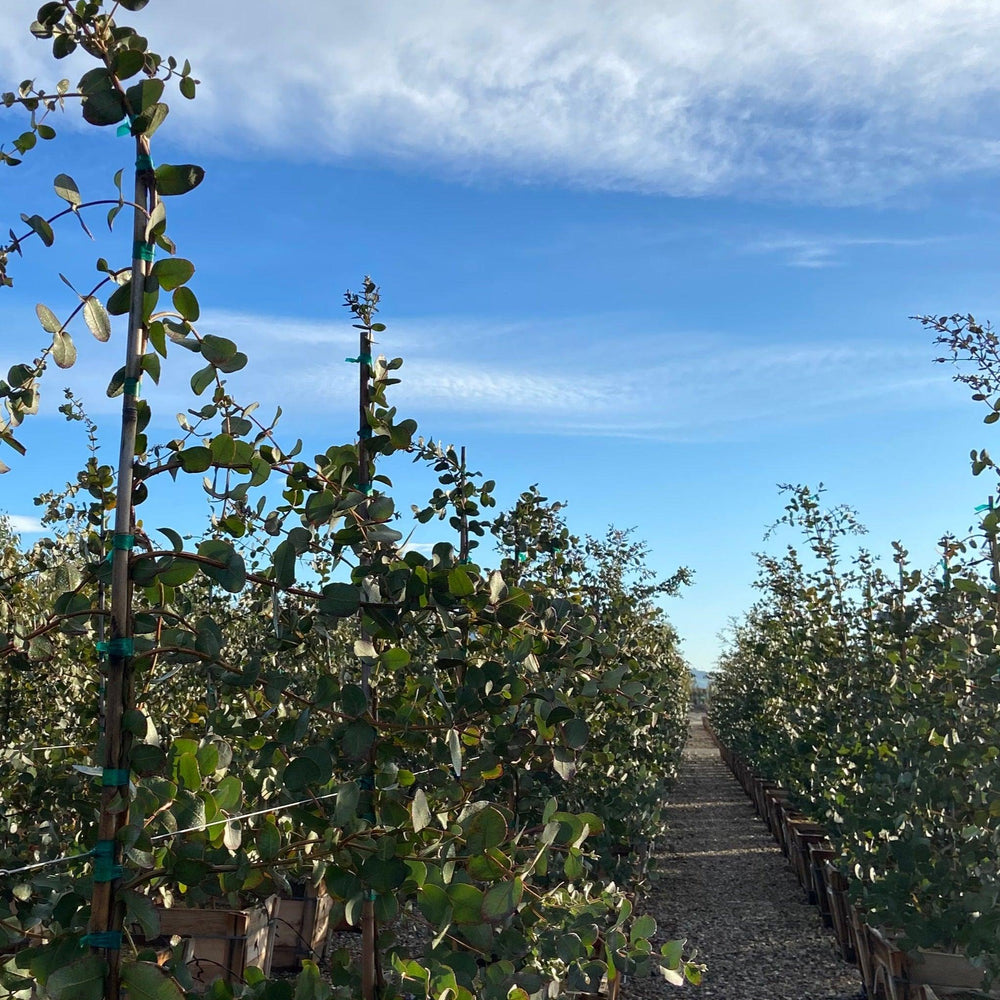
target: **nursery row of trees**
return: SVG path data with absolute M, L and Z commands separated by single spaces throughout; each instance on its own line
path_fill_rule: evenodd
M 797 531 L 800 540 L 781 555 L 760 555 L 759 600 L 732 633 L 712 695 L 711 719 L 723 743 L 748 761 L 754 771 L 791 789 L 799 807 L 828 828 L 852 877 L 854 897 L 872 923 L 899 935 L 903 946 L 960 950 L 995 973 L 1000 972 L 1000 821 L 1000 767 L 996 708 L 1000 700 L 1000 546 L 1000 513 L 992 497 L 980 510 L 983 519 L 965 538 L 947 536 L 940 541 L 940 562 L 928 572 L 912 567 L 907 551 L 896 542 L 893 572 L 884 572 L 864 550 L 851 551 L 851 539 L 863 530 L 851 508 L 825 505 L 821 490 L 786 486 L 787 502 L 780 524 Z M 958 367 L 957 376 L 988 409 L 987 424 L 1000 414 L 1000 359 L 996 334 L 969 315 L 922 319 Z M 973 472 L 997 471 L 987 451 L 972 452 Z
M 107 209 L 110 253 L 98 260 L 96 284 L 71 293 L 71 305 L 36 307 L 45 342 L 0 382 L 6 413 L 0 440 L 21 452 L 20 424 L 36 412 L 49 368 L 74 365 L 76 322 L 101 342 L 124 343 L 125 363 L 110 378 L 108 394 L 123 399 L 119 461 L 101 463 L 95 426 L 72 393 L 61 409 L 89 431 L 90 455 L 71 486 L 41 498 L 50 535 L 25 552 L 8 527 L 0 529 L 0 708 L 4 721 L 0 889 L 0 986 L 14 997 L 176 999 L 194 987 L 178 957 L 160 968 L 144 945 L 159 933 L 158 905 L 247 904 L 305 878 L 337 899 L 337 916 L 362 929 L 361 960 L 336 954 L 326 983 L 309 962 L 295 985 L 248 975 L 246 985 L 215 984 L 212 997 L 240 995 L 274 1000 L 418 995 L 451 1000 L 528 1000 L 607 988 L 615 996 L 623 977 L 659 970 L 674 984 L 700 975 L 675 941 L 654 950 L 655 921 L 634 911 L 635 894 L 686 730 L 689 675 L 658 601 L 686 583 L 686 571 L 661 582 L 644 567 L 645 547 L 624 530 L 582 540 L 570 533 L 558 505 L 530 487 L 508 511 L 494 515 L 494 484 L 467 467 L 464 451 L 424 441 L 389 401 L 402 361 L 373 355 L 380 291 L 370 278 L 344 300 L 358 337 L 358 430 L 309 458 L 250 402 L 239 400 L 236 373 L 249 362 L 235 342 L 202 329 L 192 262 L 178 255 L 164 205 L 202 183 L 200 166 L 154 163 L 151 139 L 167 118 L 166 85 L 193 99 L 198 85 L 187 62 L 161 56 L 117 13 L 142 10 L 148 0 L 44 3 L 31 29 L 60 59 L 79 49 L 94 62 L 75 87 L 64 79 L 48 92 L 27 80 L 2 100 L 28 123 L 2 160 L 12 167 L 54 137 L 59 110 L 77 100 L 87 124 L 117 129 L 136 150 L 130 187 L 117 172 L 113 197 L 86 198 L 68 173 L 55 178 L 59 210 L 22 214 L 23 227 L 0 252 L 0 284 L 12 285 L 19 260 L 55 243 L 62 224 Z M 447 522 L 446 536 L 429 555 L 406 545 L 388 471 L 403 456 L 425 464 L 438 479 L 429 502 L 413 509 L 418 523 Z M 142 524 L 142 505 L 153 491 L 183 490 L 185 482 L 206 493 L 212 515 L 201 537 Z M 175 358 L 193 357 L 192 404 L 169 439 L 142 393 Z M 129 216 L 130 263 L 113 267 L 116 222 Z M 392 929 L 401 913 L 426 931 L 423 944 L 397 940 Z M 493 568 L 480 543 L 496 543 Z

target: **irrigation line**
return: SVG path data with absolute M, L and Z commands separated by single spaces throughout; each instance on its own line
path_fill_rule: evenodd
M 93 855 L 93 851 L 88 851 L 81 854 L 69 855 L 59 858 L 47 861 L 39 862 L 14 869 L 4 869 L 0 868 L 0 878 L 10 877 L 9 876 L 40 869 L 64 863 L 64 862 L 88 858 Z
M 28 753 L 66 749 L 87 749 L 91 744 L 82 744 L 70 745 L 65 745 L 43 746 L 40 747 L 28 746 L 18 748 L 16 747 L 8 747 L 0 748 L 0 753 L 14 752 L 23 753 Z
M 295 802 L 274 806 L 235 816 L 230 816 L 207 823 L 153 836 L 150 841 L 160 841 L 171 837 L 193 832 L 200 832 L 225 823 L 251 818 L 265 814 L 281 812 L 291 808 L 337 797 L 339 791 L 325 795 L 299 800 Z M 74 860 L 88 858 L 93 855 L 93 850 L 81 854 L 69 855 L 12 869 L 0 869 L 0 879 L 25 872 L 36 870 Z
M 340 792 L 334 792 L 323 796 L 313 797 L 282 805 L 274 806 L 235 816 L 229 816 L 199 825 L 154 836 L 150 839 L 155 842 L 183 834 L 203 831 L 222 824 L 267 814 L 281 812 L 291 808 L 337 797 Z

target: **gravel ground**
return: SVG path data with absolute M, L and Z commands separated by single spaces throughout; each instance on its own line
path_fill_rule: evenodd
M 657 943 L 670 937 L 684 937 L 708 969 L 700 987 L 686 987 L 687 995 L 724 1000 L 853 1000 L 862 996 L 860 975 L 836 956 L 832 934 L 822 927 L 817 907 L 808 904 L 794 874 L 751 804 L 724 764 L 702 725 L 702 715 L 694 715 L 677 786 L 667 811 L 666 847 L 657 854 L 657 875 L 639 910 L 654 915 L 659 927 Z M 673 997 L 684 995 L 661 980 L 623 984 L 623 999 Z

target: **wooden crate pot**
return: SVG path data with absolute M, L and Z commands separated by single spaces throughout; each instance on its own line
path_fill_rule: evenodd
M 822 840 L 810 844 L 808 850 L 812 892 L 815 898 L 815 903 L 819 908 L 822 921 L 825 927 L 833 927 L 833 923 L 830 900 L 827 892 L 826 877 L 826 862 L 835 860 L 837 854 L 829 840 Z
M 766 809 L 764 817 L 771 832 L 776 840 L 780 840 L 779 828 L 781 820 L 781 806 L 788 801 L 792 792 L 779 786 L 775 786 L 765 793 L 765 801 Z
M 915 1000 L 926 986 L 943 998 L 953 991 L 980 991 L 984 997 L 1000 997 L 1000 986 L 988 992 L 984 990 L 984 970 L 972 965 L 964 955 L 923 949 L 905 953 L 904 978 L 907 990 L 900 1000 Z
M 243 983 L 246 968 L 258 968 L 266 975 L 270 974 L 275 928 L 274 912 L 277 905 L 277 896 L 271 896 L 262 904 L 239 910 L 192 908 L 180 906 L 159 909 L 161 933 L 168 936 L 179 935 L 192 940 L 193 954 L 187 966 L 195 982 L 206 986 L 220 977 L 227 983 Z
M 302 895 L 294 898 L 279 898 L 275 914 L 276 926 L 271 968 L 276 971 L 297 970 L 303 959 L 309 959 L 319 963 L 325 956 L 327 939 L 330 929 L 330 918 L 333 900 L 325 891 L 320 893 L 312 885 L 304 887 Z
M 856 906 L 850 906 L 850 924 L 853 935 L 854 950 L 857 964 L 867 996 L 873 996 L 875 987 L 875 974 L 877 970 L 873 957 L 869 928 L 864 916 Z
M 809 857 L 809 848 L 813 843 L 828 843 L 825 827 L 818 824 L 809 822 L 797 822 L 790 825 L 791 839 L 789 854 L 789 861 L 810 903 L 816 903 L 812 882 L 811 864 Z
M 834 865 L 829 859 L 824 865 L 824 877 L 832 924 L 841 957 L 847 962 L 853 964 L 857 961 L 852 925 L 851 910 L 848 895 L 848 877 Z

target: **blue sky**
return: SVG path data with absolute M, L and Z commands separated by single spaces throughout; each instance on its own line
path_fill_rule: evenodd
M 753 600 L 754 552 L 780 509 L 777 482 L 827 483 L 830 498 L 857 506 L 879 553 L 900 537 L 923 565 L 944 531 L 964 532 L 991 485 L 968 472 L 968 450 L 991 445 L 992 435 L 910 314 L 961 311 L 996 317 L 997 62 L 1000 10 L 990 3 L 642 3 L 301 3 L 292 9 L 256 0 L 154 0 L 136 19 L 161 51 L 189 57 L 203 86 L 194 104 L 177 98 L 153 149 L 157 161 L 202 163 L 209 173 L 200 190 L 170 206 L 170 232 L 195 265 L 204 331 L 231 336 L 252 359 L 232 384 L 244 398 L 283 406 L 285 435 L 305 438 L 307 453 L 347 439 L 352 427 L 352 335 L 339 301 L 369 271 L 383 287 L 384 352 L 406 359 L 397 401 L 428 435 L 468 446 L 471 464 L 497 479 L 502 503 L 531 483 L 568 504 L 569 523 L 578 534 L 634 524 L 664 575 L 683 563 L 695 570 L 695 586 L 668 608 L 695 667 L 711 667 L 719 630 Z M 13 470 L 0 481 L 0 505 L 30 528 L 34 494 L 68 479 L 83 456 L 83 434 L 53 414 L 63 383 L 75 386 L 105 430 L 104 457 L 114 454 L 113 405 L 102 389 L 121 361 L 121 331 L 105 346 L 80 331 L 78 368 L 48 375 L 47 410 L 22 429 L 29 457 L 3 456 Z M 96 257 L 128 254 L 125 229 L 95 245 L 66 228 L 51 251 L 34 247 L 0 297 L 2 369 L 44 342 L 33 311 L 38 300 L 63 313 L 72 301 L 57 272 L 86 285 Z M 66 169 L 89 197 L 107 194 L 114 170 L 130 161 L 128 143 L 107 130 L 85 133 L 69 122 L 61 137 L 0 176 L 4 216 L 55 208 L 50 179 Z M 25 33 L 35 5 L 11 0 L 0 11 L 0 72 L 5 89 L 27 75 L 54 81 L 44 47 Z M 162 387 L 146 390 L 165 437 L 187 399 L 188 358 L 171 355 Z M 144 521 L 195 528 L 204 509 L 196 493 L 158 484 Z M 431 481 L 402 462 L 396 471 L 402 507 L 431 488 Z M 9 112 L 4 138 L 20 131 Z

